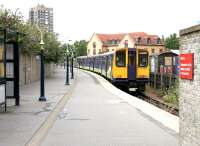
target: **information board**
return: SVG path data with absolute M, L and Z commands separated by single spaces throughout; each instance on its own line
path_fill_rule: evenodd
M 190 53 L 186 54 L 180 54 L 180 77 L 181 79 L 185 79 L 192 80 L 193 78 L 193 68 L 194 64 L 193 57 L 194 56 L 193 53 Z

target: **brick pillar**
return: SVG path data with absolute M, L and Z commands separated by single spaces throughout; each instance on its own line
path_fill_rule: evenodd
M 179 145 L 182 146 L 200 146 L 200 25 L 197 25 L 192 27 L 184 29 L 180 31 L 180 52 L 181 54 L 186 53 L 194 53 L 194 73 L 193 80 L 180 79 L 180 105 L 179 103 L 180 111 L 180 128 Z

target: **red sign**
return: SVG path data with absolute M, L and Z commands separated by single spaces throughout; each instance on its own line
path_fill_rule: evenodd
M 188 53 L 190 54 L 180 54 L 180 78 L 185 79 L 187 79 L 192 80 L 193 78 L 193 65 L 194 67 L 193 60 L 193 53 Z

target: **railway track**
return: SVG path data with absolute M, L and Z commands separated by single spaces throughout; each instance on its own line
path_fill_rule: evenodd
M 135 93 L 128 92 L 129 94 L 143 100 L 156 106 L 168 112 L 169 112 L 174 115 L 179 116 L 179 110 L 177 108 L 170 104 L 166 103 L 163 101 L 157 99 L 153 97 L 149 97 L 151 96 L 144 94 L 146 93 L 138 92 L 133 92 Z

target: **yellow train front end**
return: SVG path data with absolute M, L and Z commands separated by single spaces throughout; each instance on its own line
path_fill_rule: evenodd
M 124 49 L 119 49 L 115 51 L 113 59 L 112 70 L 112 81 L 117 84 L 128 88 L 134 90 L 144 91 L 145 89 L 145 84 L 148 82 L 149 78 L 149 68 L 148 51 L 142 49 L 130 48 L 122 48 Z

